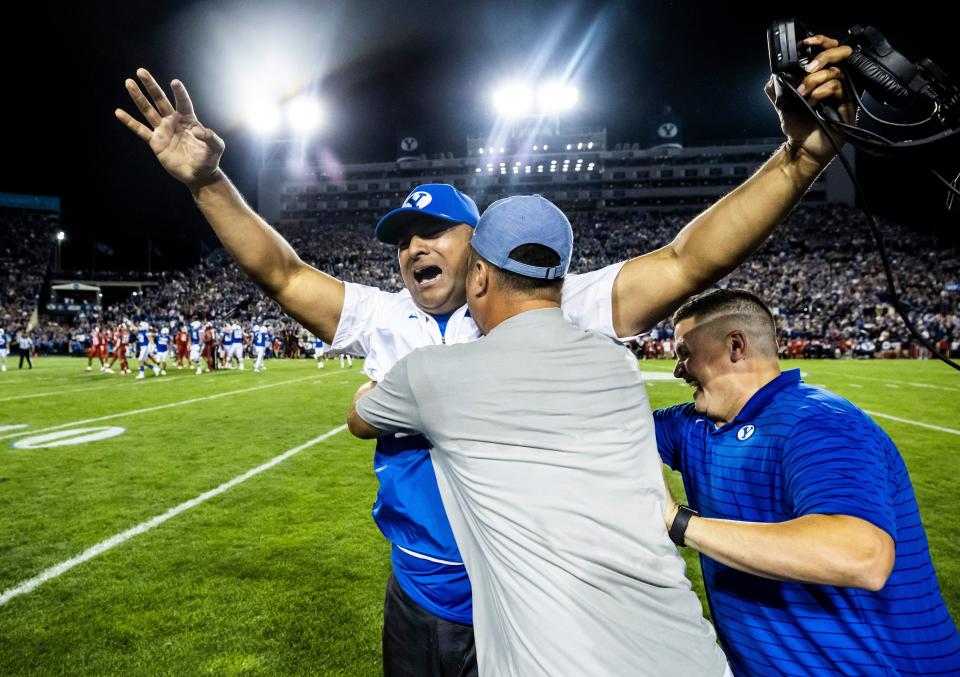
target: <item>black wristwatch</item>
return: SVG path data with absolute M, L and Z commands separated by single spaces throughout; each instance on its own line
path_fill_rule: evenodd
M 685 542 L 684 536 L 690 520 L 692 516 L 699 516 L 698 512 L 685 505 L 679 505 L 677 514 L 669 531 L 669 538 L 679 547 L 685 547 Z

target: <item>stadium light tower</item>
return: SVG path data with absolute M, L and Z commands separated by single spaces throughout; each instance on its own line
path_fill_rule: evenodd
M 318 100 L 308 95 L 291 100 L 286 110 L 288 124 L 296 132 L 303 135 L 310 135 L 316 132 L 323 124 L 323 110 Z
M 62 243 L 65 238 L 65 233 L 61 230 L 56 233 L 57 250 L 56 251 L 56 263 L 55 267 L 57 272 L 61 272 L 61 247 Z
M 579 93 L 575 86 L 558 81 L 544 83 L 538 91 L 538 104 L 541 110 L 546 114 L 558 115 L 573 109 L 578 101 Z
M 520 82 L 505 83 L 496 88 L 493 93 L 493 105 L 498 114 L 506 118 L 516 119 L 523 118 L 541 118 L 550 117 L 554 119 L 555 132 L 559 133 L 559 116 L 574 109 L 579 99 L 579 90 L 572 84 L 558 80 L 551 80 L 545 82 L 538 87 Z M 534 112 L 534 101 L 537 105 Z
M 515 118 L 527 116 L 533 104 L 533 95 L 532 90 L 529 86 L 522 83 L 511 82 L 500 85 L 493 91 L 493 105 L 499 114 L 511 118 Z
M 258 103 L 250 106 L 247 116 L 248 126 L 256 133 L 267 137 L 279 128 L 281 121 L 281 115 L 279 107 L 271 103 Z

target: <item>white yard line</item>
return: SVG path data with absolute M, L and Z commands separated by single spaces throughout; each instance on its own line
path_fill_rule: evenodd
M 341 432 L 346 429 L 346 425 L 341 425 L 323 434 L 291 449 L 256 467 L 212 489 L 169 510 L 164 513 L 113 536 L 87 549 L 80 554 L 43 571 L 36 576 L 0 593 L 0 607 L 15 597 L 31 592 L 40 585 L 101 554 L 119 545 L 133 537 L 139 535 L 200 504 L 227 491 L 241 483 L 273 467 L 304 450 Z
M 19 429 L 27 428 L 29 426 L 26 424 L 12 424 L 10 425 L 0 425 L 0 432 Z
M 873 381 L 888 384 L 897 384 L 890 387 L 904 386 L 903 385 L 922 388 L 943 390 L 956 392 L 960 392 L 960 387 L 954 386 L 947 386 L 918 382 L 905 381 L 893 379 L 867 376 L 855 375 L 844 373 L 833 372 L 829 370 L 825 370 L 814 367 L 815 372 L 835 378 L 851 378 L 857 380 Z
M 912 420 L 872 411 L 867 411 L 865 412 L 872 416 L 887 419 L 906 424 L 960 436 L 960 430 L 930 424 Z
M 121 383 L 117 383 L 103 384 L 92 386 L 74 387 L 73 389 L 66 389 L 70 386 L 54 391 L 50 391 L 0 398 L 0 402 L 10 401 L 60 395 L 69 395 L 73 393 L 94 390 L 109 388 L 118 388 L 124 385 L 133 385 L 129 380 Z M 173 379 L 161 378 L 157 380 L 161 383 L 168 382 L 172 382 Z
M 107 383 L 100 379 L 97 385 L 90 385 L 80 384 L 66 385 L 54 391 L 46 391 L 0 398 L 0 402 L 43 397 L 50 395 L 68 395 L 72 393 L 99 389 L 129 387 L 142 387 L 148 383 L 168 383 L 177 381 L 177 378 L 163 377 L 154 377 L 152 374 L 140 384 L 133 374 L 136 372 L 131 372 L 129 379 L 124 379 L 122 375 L 117 374 L 112 383 Z
M 16 437 L 28 434 L 32 435 L 73 426 L 147 413 L 185 405 L 259 390 L 317 378 L 316 375 L 298 378 L 247 388 L 213 394 L 161 405 L 139 409 L 87 419 L 80 420 L 53 426 L 17 433 L 0 436 L 0 440 Z

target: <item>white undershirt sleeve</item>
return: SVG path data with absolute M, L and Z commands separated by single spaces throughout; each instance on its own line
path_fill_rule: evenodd
M 388 293 L 374 287 L 349 282 L 345 282 L 345 293 L 343 309 L 332 344 L 330 349 L 364 357 L 368 354 L 370 347 L 370 337 L 376 326 L 376 322 L 383 297 Z
M 613 327 L 612 308 L 612 294 L 614 282 L 625 262 L 619 262 L 597 270 L 581 274 L 568 274 L 563 285 L 561 308 L 565 318 L 580 329 L 594 331 L 612 338 L 617 338 Z

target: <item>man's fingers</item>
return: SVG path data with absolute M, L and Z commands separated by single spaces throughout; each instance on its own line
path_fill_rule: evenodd
M 822 35 L 814 35 L 816 36 L 809 37 L 802 40 L 801 43 L 807 45 L 816 45 L 821 47 L 824 49 L 830 49 L 838 46 L 840 42 L 835 39 Z
M 171 82 L 171 86 L 174 94 L 177 112 L 183 115 L 195 116 L 192 102 L 186 89 L 182 82 L 176 79 Z
M 843 88 L 840 80 L 831 80 L 825 84 L 818 87 L 811 93 L 809 98 L 811 103 L 822 101 L 826 99 L 835 97 L 839 99 L 843 97 Z
M 149 143 L 152 137 L 152 132 L 144 125 L 132 117 L 122 109 L 116 109 L 115 112 L 117 119 L 144 141 Z
M 842 71 L 838 68 L 834 66 L 829 66 L 808 75 L 804 78 L 801 84 L 801 93 L 806 92 L 810 92 L 832 80 L 838 80 L 842 79 Z
M 144 68 L 138 68 L 137 74 L 153 101 L 157 109 L 162 116 L 166 116 L 172 114 L 174 110 L 167 97 L 152 75 Z
M 814 60 L 809 63 L 805 68 L 810 72 L 815 72 L 827 65 L 838 63 L 849 57 L 852 53 L 852 48 L 847 45 L 842 45 L 826 50 L 814 56 Z
M 771 102 L 774 101 L 776 88 L 775 87 L 775 77 L 771 75 L 764 86 L 764 91 L 767 96 Z
M 225 147 L 223 140 L 211 129 L 204 127 L 198 123 L 189 128 L 190 133 L 196 138 L 204 143 L 216 152 L 222 153 Z
M 131 98 L 141 113 L 150 124 L 154 129 L 160 124 L 161 116 L 143 94 L 135 81 L 128 78 L 125 82 L 125 86 Z

